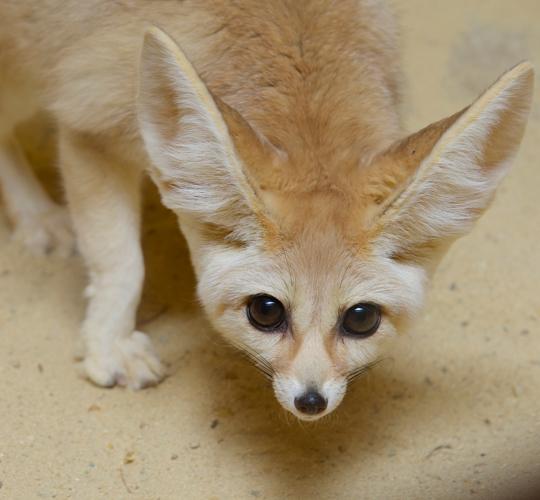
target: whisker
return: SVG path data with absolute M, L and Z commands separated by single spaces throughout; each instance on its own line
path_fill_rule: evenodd
M 261 363 L 261 361 L 257 358 L 253 356 L 246 352 L 245 351 L 244 355 L 253 362 L 254 366 L 265 376 L 269 379 L 271 380 L 273 375 L 272 371 L 265 365 Z
M 252 361 L 254 365 L 263 375 L 270 380 L 272 380 L 274 374 L 274 370 L 270 363 L 259 354 L 244 344 L 240 342 L 231 342 L 242 354 Z
M 381 358 L 373 361 L 369 363 L 351 371 L 347 376 L 347 380 L 349 384 L 350 383 L 371 369 L 376 365 L 378 364 L 386 358 Z

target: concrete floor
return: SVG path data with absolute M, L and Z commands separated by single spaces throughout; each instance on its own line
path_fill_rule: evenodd
M 510 489 L 540 479 L 540 254 L 539 153 L 540 111 L 538 98 L 519 158 L 494 204 L 472 234 L 454 246 L 438 271 L 426 311 L 412 332 L 401 340 L 392 357 L 354 385 L 336 415 L 313 425 L 301 424 L 284 415 L 265 380 L 231 349 L 223 345 L 211 331 L 195 301 L 187 252 L 172 218 L 150 194 L 144 232 L 149 275 L 139 319 L 170 366 L 171 375 L 160 387 L 140 392 L 97 389 L 77 377 L 71 361 L 72 339 L 83 313 L 84 270 L 80 259 L 35 258 L 10 241 L 7 221 L 0 217 L 0 499 L 58 498 L 209 499 L 279 498 L 412 499 L 511 498 Z M 462 108 L 504 69 L 527 57 L 540 68 L 540 4 L 537 0 L 437 1 L 403 0 L 397 3 L 403 29 L 404 64 L 408 81 L 404 114 L 410 131 Z M 48 136 L 29 126 L 20 132 L 37 164 L 52 163 L 53 154 Z M 51 180 L 48 168 L 42 174 Z

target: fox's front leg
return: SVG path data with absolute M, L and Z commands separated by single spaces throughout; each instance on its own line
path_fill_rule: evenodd
M 137 389 L 159 382 L 163 376 L 163 370 L 147 336 L 135 330 L 135 316 L 141 293 L 144 276 L 144 265 L 140 241 L 140 185 L 141 171 L 128 165 L 120 166 L 113 160 L 102 141 L 63 129 L 60 134 L 60 159 L 70 208 L 80 249 L 89 271 L 90 281 L 87 291 L 89 302 L 81 333 L 83 350 L 80 354 L 85 374 L 93 382 L 102 386 L 124 385 Z

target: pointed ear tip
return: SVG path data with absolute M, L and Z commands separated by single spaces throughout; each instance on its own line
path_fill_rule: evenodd
M 534 80 L 534 73 L 535 73 L 533 64 L 529 60 L 524 60 L 514 66 L 506 72 L 503 76 L 507 76 L 511 81 L 518 81 L 532 84 Z
M 535 74 L 534 67 L 530 61 L 525 60 L 519 63 L 508 72 L 511 73 L 511 81 L 516 93 L 516 97 L 521 100 L 521 105 L 524 110 L 530 111 L 532 105 L 535 82 Z
M 523 104 L 528 103 L 529 108 L 532 98 L 534 83 L 534 67 L 530 61 L 525 60 L 515 65 L 502 74 L 484 93 L 479 100 L 486 96 L 505 95 L 505 98 L 516 98 L 521 99 Z
M 144 44 L 150 43 L 154 43 L 159 40 L 160 35 L 163 33 L 157 26 L 153 25 L 149 25 L 145 28 L 144 33 Z
M 144 34 L 143 43 L 143 49 L 152 47 L 161 50 L 175 50 L 177 47 L 176 43 L 172 40 L 170 36 L 167 34 L 160 28 L 155 25 L 149 25 L 145 30 Z
M 530 72 L 534 73 L 534 67 L 531 61 L 527 60 L 523 60 L 516 64 L 513 69 L 514 69 L 518 70 L 519 68 L 520 73 L 525 73 Z

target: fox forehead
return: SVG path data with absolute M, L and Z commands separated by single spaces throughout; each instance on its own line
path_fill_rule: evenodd
M 286 191 L 263 191 L 261 198 L 270 217 L 278 227 L 273 236 L 278 238 L 286 245 L 295 240 L 298 244 L 311 240 L 318 240 L 321 233 L 330 235 L 338 241 L 357 247 L 357 252 L 368 241 L 370 235 L 367 230 L 366 215 L 369 205 L 369 200 L 362 200 L 358 193 L 353 190 L 337 189 L 306 191 L 299 189 L 290 192 Z M 324 247 L 324 237 L 319 243 Z
M 410 180 L 411 173 L 421 157 L 426 156 L 434 142 L 425 140 L 414 147 L 403 147 L 382 151 L 370 159 L 361 160 L 355 155 L 342 163 L 339 169 L 317 170 L 316 178 L 307 176 L 299 177 L 295 165 L 290 165 L 288 159 L 277 161 L 275 155 L 271 166 L 269 158 L 259 157 L 257 162 L 252 162 L 253 156 L 247 155 L 245 149 L 241 152 L 245 169 L 258 187 L 257 192 L 268 217 L 264 224 L 266 231 L 266 242 L 269 247 L 279 247 L 281 242 L 287 243 L 298 238 L 299 234 L 308 236 L 300 239 L 307 241 L 317 239 L 317 233 L 328 233 L 344 243 L 357 255 L 370 253 L 370 244 L 382 229 L 376 220 L 394 194 Z

